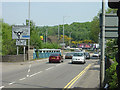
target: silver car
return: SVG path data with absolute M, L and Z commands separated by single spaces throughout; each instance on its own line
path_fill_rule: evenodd
M 72 59 L 72 63 L 85 63 L 85 61 L 86 63 L 85 58 L 86 60 L 84 52 L 74 52 Z

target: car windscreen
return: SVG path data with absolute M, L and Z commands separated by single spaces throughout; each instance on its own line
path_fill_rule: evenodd
M 49 56 L 60 56 L 57 54 L 52 54 Z
M 74 53 L 69 53 L 72 55 L 74 55 Z
M 83 56 L 85 54 L 81 53 L 74 53 L 73 57 L 74 56 Z
M 69 53 L 67 53 L 66 56 L 71 56 L 71 54 Z
M 89 55 L 89 53 L 85 53 L 85 55 Z

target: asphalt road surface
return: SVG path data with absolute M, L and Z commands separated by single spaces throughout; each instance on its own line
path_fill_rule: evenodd
M 72 88 L 76 86 L 77 84 L 86 73 L 89 68 L 97 61 L 99 60 L 97 59 L 88 59 L 85 64 L 71 64 L 71 60 L 69 59 L 65 59 L 63 63 L 48 63 L 48 60 L 42 61 L 37 61 L 21 63 L 3 63 L 2 70 L 2 86 L 0 86 L 0 88 Z

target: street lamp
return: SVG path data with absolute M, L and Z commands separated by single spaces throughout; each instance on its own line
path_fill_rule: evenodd
M 59 24 L 58 26 L 58 42 L 59 40 Z
M 64 20 L 66 17 L 70 17 L 68 16 L 63 16 L 63 45 L 64 43 Z M 64 46 L 65 46 L 65 45 L 64 44 Z
M 30 0 L 29 0 L 29 4 L 28 13 L 29 24 L 28 25 L 30 29 Z M 30 60 L 30 55 L 29 51 L 30 47 L 30 39 L 28 39 L 28 60 Z
M 71 47 L 71 36 L 72 32 L 70 32 L 70 37 L 69 35 L 70 38 L 69 43 L 70 45 L 69 46 Z

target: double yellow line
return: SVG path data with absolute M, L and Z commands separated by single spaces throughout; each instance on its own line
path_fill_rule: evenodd
M 91 64 L 90 64 L 81 72 L 74 78 L 65 86 L 63 90 L 66 88 L 71 88 L 71 87 L 83 74 L 90 68 Z

